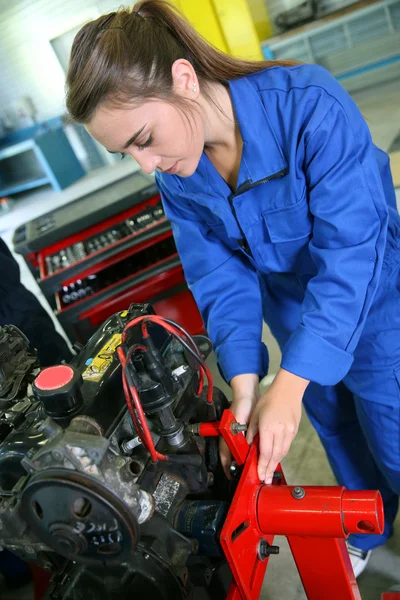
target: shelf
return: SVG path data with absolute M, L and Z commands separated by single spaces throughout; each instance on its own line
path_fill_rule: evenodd
M 44 185 L 50 184 L 50 180 L 46 177 L 42 177 L 38 178 L 30 178 L 22 179 L 17 182 L 13 183 L 5 183 L 5 187 L 0 186 L 0 195 L 1 197 L 19 193 L 28 190 Z
M 75 154 L 63 130 L 60 126 L 57 130 L 43 131 L 34 138 L 3 146 L 0 150 L 0 171 L 2 175 L 0 182 L 0 196 L 15 194 L 49 183 L 55 191 L 60 191 L 83 176 L 85 172 Z
M 34 140 L 27 140 L 22 142 L 0 149 L 0 160 L 6 159 L 25 152 L 30 150 L 34 150 Z

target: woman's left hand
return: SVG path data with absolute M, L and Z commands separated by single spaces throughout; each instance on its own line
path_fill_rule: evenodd
M 274 473 L 278 464 L 288 452 L 292 442 L 297 433 L 301 418 L 302 401 L 305 390 L 309 382 L 302 378 L 281 369 L 270 387 L 258 402 L 254 410 L 246 436 L 247 440 L 250 444 L 258 431 L 260 439 L 259 447 L 260 451 L 258 466 L 258 477 L 267 484 L 271 484 Z

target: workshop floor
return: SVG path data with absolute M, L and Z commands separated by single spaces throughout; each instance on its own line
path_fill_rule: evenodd
M 287 481 L 292 484 L 315 485 L 331 485 L 336 484 L 318 437 L 304 414 L 299 432 L 283 465 Z M 400 129 L 400 80 L 392 83 L 356 93 L 354 97 L 369 125 L 376 144 L 387 151 Z M 380 600 L 380 594 L 384 591 L 388 591 L 393 585 L 400 584 L 400 516 L 396 523 L 396 534 L 385 546 L 378 549 L 373 553 L 368 567 L 359 579 L 359 586 L 363 600 Z M 261 596 L 262 600 L 306 600 L 305 594 L 285 538 L 277 538 L 276 542 L 280 547 L 280 555 L 271 557 Z M 276 342 L 265 328 L 264 339 L 268 346 L 271 359 L 269 382 L 279 366 L 280 354 Z M 29 586 L 15 594 L 2 590 L 0 581 L 0 600 L 33 600 L 32 590 Z M 216 384 L 229 392 L 229 388 L 222 382 L 215 365 L 215 360 L 212 356 L 210 362 L 215 376 Z M 24 271 L 24 276 L 29 287 L 33 286 L 29 273 Z M 400 208 L 400 190 L 398 190 L 398 200 Z M 321 589 L 321 600 L 326 596 Z

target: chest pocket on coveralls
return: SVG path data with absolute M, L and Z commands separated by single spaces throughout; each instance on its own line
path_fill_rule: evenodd
M 262 212 L 262 218 L 267 231 L 265 241 L 273 244 L 276 250 L 282 257 L 287 259 L 289 263 L 295 260 L 297 255 L 303 248 L 308 246 L 309 240 L 312 234 L 313 224 L 313 218 L 309 210 L 307 201 L 305 196 L 299 201 L 293 205 Z

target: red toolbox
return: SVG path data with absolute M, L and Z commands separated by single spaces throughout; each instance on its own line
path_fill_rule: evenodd
M 85 342 L 104 320 L 112 314 L 127 307 L 133 302 L 150 301 L 158 313 L 177 321 L 193 334 L 203 332 L 203 324 L 195 302 L 185 282 L 183 271 L 175 246 L 170 225 L 165 216 L 154 180 L 138 172 L 72 202 L 21 226 L 15 231 L 13 240 L 15 251 L 23 255 L 30 269 L 71 341 Z

